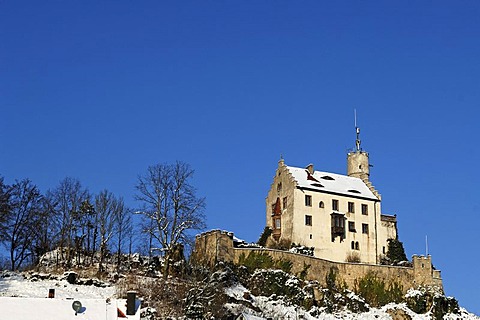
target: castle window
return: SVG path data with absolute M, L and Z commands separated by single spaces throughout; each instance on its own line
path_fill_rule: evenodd
M 348 202 L 348 212 L 350 213 L 354 213 L 355 211 L 355 209 L 354 202 Z
M 332 201 L 332 210 L 338 211 L 339 210 L 338 206 L 339 208 L 338 204 L 338 200 L 334 199 Z
M 319 203 L 319 208 L 324 208 L 324 203 L 325 202 L 321 201 Z
M 338 236 L 340 237 L 340 241 L 343 241 L 345 237 L 345 219 L 343 215 L 335 213 L 331 214 L 331 230 L 332 242 L 334 242 L 336 237 Z
M 350 232 L 356 232 L 355 226 L 355 222 L 349 221 L 348 223 L 348 227 Z
M 359 246 L 359 242 L 351 241 L 351 249 L 354 250 L 360 250 Z
M 312 234 L 309 235 L 310 239 L 312 239 Z
M 361 206 L 361 210 L 363 215 L 368 215 L 368 205 L 366 204 L 362 204 Z
M 310 226 L 312 226 L 312 216 L 310 215 L 305 215 L 305 225 Z
M 384 245 L 382 250 L 383 254 L 386 254 L 386 249 Z
M 369 231 L 368 224 L 362 224 L 362 233 L 364 234 L 368 234 Z
M 344 220 L 343 216 L 336 215 L 334 218 L 334 226 L 337 227 L 344 228 Z
M 281 220 L 280 218 L 276 218 L 275 221 L 275 229 L 281 229 Z
M 277 193 L 280 193 L 282 190 L 282 183 L 281 182 L 277 184 Z
M 285 210 L 287 207 L 287 197 L 284 197 L 283 200 L 283 209 Z
M 305 206 L 310 206 L 311 208 L 312 204 L 312 199 L 311 195 L 305 195 Z

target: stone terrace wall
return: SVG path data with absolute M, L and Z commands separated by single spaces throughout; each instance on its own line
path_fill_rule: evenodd
M 405 292 L 409 289 L 421 285 L 436 286 L 442 288 L 442 281 L 439 270 L 433 270 L 430 256 L 425 257 L 421 256 L 413 256 L 413 267 L 407 267 L 376 265 L 357 263 L 334 262 L 322 259 L 280 250 L 248 248 L 235 248 L 233 242 L 233 233 L 224 232 L 224 231 L 215 230 L 197 236 L 195 248 L 191 258 L 197 263 L 205 265 L 212 266 L 219 261 L 231 262 L 238 265 L 241 255 L 247 256 L 252 253 L 265 253 L 271 256 L 275 260 L 287 260 L 292 262 L 292 266 L 291 273 L 297 275 L 304 271 L 306 266 L 309 266 L 305 278 L 308 280 L 317 280 L 320 284 L 325 285 L 325 279 L 332 268 L 337 272 L 337 276 L 340 280 L 345 282 L 349 288 L 355 287 L 355 280 L 364 277 L 367 273 L 372 272 L 379 278 L 384 279 L 387 283 L 394 281 L 400 284 Z

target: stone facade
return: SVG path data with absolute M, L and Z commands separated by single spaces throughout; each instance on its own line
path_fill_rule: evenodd
M 315 280 L 325 286 L 327 276 L 332 269 L 336 272 L 339 280 L 343 282 L 351 289 L 355 287 L 357 281 L 371 272 L 387 283 L 394 281 L 402 287 L 404 294 L 410 288 L 415 288 L 419 286 L 434 286 L 443 291 L 440 271 L 433 269 L 430 256 L 412 256 L 412 267 L 388 266 L 372 264 L 337 262 L 327 260 L 280 250 L 260 248 L 238 248 L 234 247 L 233 233 L 215 230 L 197 236 L 195 248 L 191 258 L 195 263 L 212 267 L 220 261 L 238 264 L 241 257 L 254 253 L 262 253 L 270 255 L 275 260 L 290 261 L 292 265 L 291 273 L 298 275 L 305 271 L 305 266 L 309 266 L 304 278 L 308 280 Z

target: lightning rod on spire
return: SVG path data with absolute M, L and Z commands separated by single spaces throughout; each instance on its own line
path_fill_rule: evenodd
M 362 151 L 361 150 L 361 146 L 360 148 L 361 143 L 359 135 L 360 135 L 360 129 L 357 125 L 357 120 L 356 109 L 354 109 L 354 121 L 356 133 L 356 152 Z

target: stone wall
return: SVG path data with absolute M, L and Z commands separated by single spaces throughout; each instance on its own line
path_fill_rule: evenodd
M 306 274 L 305 279 L 319 281 L 319 283 L 325 285 L 325 280 L 327 276 L 332 268 L 337 274 L 337 279 L 345 283 L 350 288 L 354 288 L 356 281 L 369 273 L 373 273 L 379 278 L 385 280 L 386 283 L 392 282 L 396 282 L 402 286 L 405 293 L 410 288 L 414 288 L 421 285 L 431 286 L 435 286 L 443 289 L 440 271 L 433 269 L 430 256 L 413 256 L 412 261 L 413 267 L 408 267 L 377 265 L 357 263 L 352 263 L 334 262 L 322 259 L 294 253 L 272 249 L 246 248 L 234 248 L 233 233 L 216 230 L 197 235 L 195 249 L 191 256 L 194 262 L 212 267 L 218 261 L 230 262 L 238 265 L 241 255 L 247 256 L 253 253 L 261 253 L 270 255 L 275 260 L 291 261 L 292 265 L 291 273 L 298 275 L 306 270 Z

